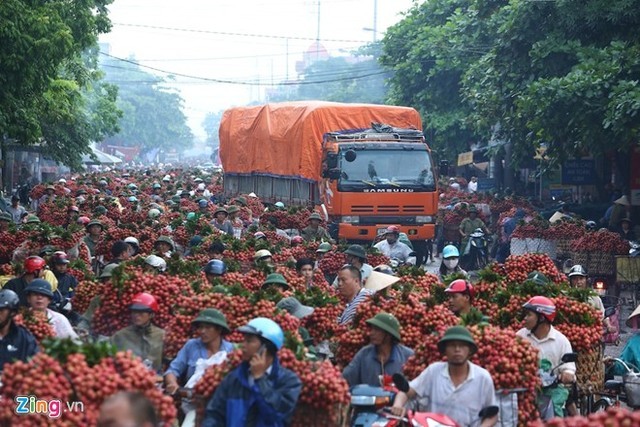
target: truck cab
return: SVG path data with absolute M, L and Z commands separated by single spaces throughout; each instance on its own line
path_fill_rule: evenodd
M 431 154 L 421 131 L 410 129 L 397 129 L 374 124 L 374 128 L 363 131 L 325 133 L 323 141 L 323 169 L 319 197 L 327 212 L 330 233 L 336 238 L 352 241 L 372 242 L 390 225 L 397 225 L 411 240 L 423 242 L 434 237 L 437 200 L 436 178 Z

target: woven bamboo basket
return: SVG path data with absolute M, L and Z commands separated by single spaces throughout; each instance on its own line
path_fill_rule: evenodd
M 328 410 L 322 410 L 304 403 L 298 403 L 291 423 L 291 427 L 343 427 L 348 425 L 348 405 L 343 405 L 339 404 Z
M 571 256 L 573 263 L 582 265 L 590 275 L 614 275 L 615 271 L 616 263 L 614 255 L 610 253 L 590 252 L 573 252 Z
M 572 251 L 572 247 L 573 239 L 557 239 L 559 240 L 555 240 L 556 244 L 557 256 L 570 256 Z
M 604 364 L 602 361 L 602 351 L 601 346 L 598 345 L 587 351 L 578 352 L 577 369 L 576 373 L 578 389 L 580 393 L 587 394 L 602 389 L 604 383 L 605 369 Z

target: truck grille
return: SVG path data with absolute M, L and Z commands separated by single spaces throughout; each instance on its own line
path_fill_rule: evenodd
M 425 206 L 423 205 L 406 205 L 402 206 L 394 205 L 380 205 L 376 206 L 370 205 L 352 205 L 352 211 L 354 214 L 365 213 L 372 213 L 376 212 L 381 214 L 390 213 L 401 213 L 416 214 L 420 214 L 424 212 Z

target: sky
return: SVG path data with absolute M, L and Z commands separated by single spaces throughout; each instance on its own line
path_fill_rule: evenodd
M 206 114 L 253 101 L 264 101 L 265 90 L 274 82 L 298 79 L 295 66 L 319 35 L 322 44 L 332 56 L 345 56 L 352 50 L 373 40 L 374 34 L 381 39 L 386 28 L 402 19 L 401 13 L 410 9 L 415 0 L 318 0 L 303 0 L 144 0 L 115 0 L 109 7 L 112 26 L 111 33 L 100 35 L 100 43 L 108 45 L 108 54 L 121 58 L 134 57 L 141 65 L 172 73 L 196 77 L 201 79 L 177 76 L 171 85 L 179 90 L 185 102 L 184 109 L 190 127 L 197 138 L 204 138 L 204 130 L 201 125 Z M 205 79 L 229 81 L 242 84 L 221 83 Z M 167 73 L 144 69 L 164 77 Z M 375 20 L 377 32 L 372 32 Z M 374 21 L 374 8 L 378 12 Z

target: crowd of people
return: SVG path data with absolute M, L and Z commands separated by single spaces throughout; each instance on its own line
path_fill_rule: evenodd
M 272 221 L 265 225 L 258 217 L 241 218 L 240 211 L 249 204 L 247 197 L 238 197 L 228 204 L 202 177 L 178 172 L 156 176 L 151 171 L 130 171 L 118 178 L 117 189 L 105 179 L 81 176 L 68 177 L 75 185 L 67 185 L 66 177 L 46 189 L 29 210 L 22 206 L 16 195 L 0 218 L 4 231 L 39 222 L 38 213 L 48 205 L 63 199 L 68 210 L 65 227 L 82 226 L 86 234 L 73 251 L 66 252 L 43 246 L 37 254 L 14 254 L 12 261 L 20 263 L 22 274 L 5 282 L 0 293 L 0 371 L 6 363 L 31 358 L 39 349 L 33 335 L 12 320 L 24 308 L 48 317 L 57 337 L 79 340 L 91 338 L 107 339 L 118 349 L 132 351 L 147 367 L 161 375 L 165 390 L 170 394 L 193 387 L 208 366 L 221 363 L 236 346 L 225 339 L 231 332 L 224 313 L 214 308 L 203 309 L 192 322 L 198 338 L 190 338 L 168 365 L 162 352 L 166 332 L 153 323 L 159 307 L 156 297 L 143 291 L 130 300 L 130 324 L 109 337 L 95 337 L 91 322 L 101 296 L 97 295 L 84 313 L 75 313 L 72 303 L 77 281 L 67 270 L 69 262 L 86 249 L 97 280 L 106 284 L 116 268 L 140 256 L 140 236 L 135 234 L 111 244 L 108 256 L 97 252 L 106 231 L 102 218 L 110 210 L 145 212 L 150 223 L 169 212 L 178 212 L 182 222 L 204 217 L 223 236 L 267 241 L 267 231 L 285 239 L 291 246 L 317 242 L 316 258 L 301 258 L 292 260 L 298 273 L 312 289 L 314 273 L 320 270 L 320 259 L 334 249 L 335 241 L 322 225 L 322 215 L 310 211 L 305 228 L 287 232 Z M 202 426 L 285 426 L 291 421 L 301 389 L 300 377 L 279 364 L 278 353 L 284 342 L 283 328 L 271 319 L 255 318 L 237 330 L 242 334 L 242 364 L 226 376 L 207 404 Z M 449 328 L 442 336 L 437 348 L 447 361 L 432 364 L 416 378 L 411 379 L 409 392 L 397 394 L 391 412 L 404 415 L 408 402 L 415 402 L 422 410 L 447 414 L 461 425 L 495 425 L 497 416 L 481 420 L 476 416 L 481 409 L 495 404 L 495 389 L 489 372 L 470 361 L 478 346 L 464 325 Z M 353 243 L 344 250 L 346 262 L 334 276 L 325 275 L 345 305 L 337 320 L 340 325 L 352 325 L 358 306 L 376 291 L 367 283 L 374 272 L 393 275 L 395 270 L 388 265 L 368 265 L 369 252 L 377 251 L 400 265 L 416 266 L 416 255 L 408 238 L 394 225 L 385 229 L 382 239 L 368 248 Z M 402 344 L 401 325 L 393 315 L 382 312 L 367 320 L 369 341 L 341 371 L 349 385 L 368 384 L 376 387 L 401 370 L 414 350 Z M 575 383 L 575 364 L 562 362 L 562 355 L 573 352 L 568 339 L 553 327 L 556 308 L 550 299 L 537 295 L 523 305 L 524 327 L 517 334 L 538 350 L 542 375 L 551 375 L 551 368 L 557 368 L 559 383 Z M 192 235 L 187 246 L 176 244 L 168 231 L 153 242 L 153 253 L 143 258 L 145 269 L 152 274 L 166 274 L 169 260 L 189 256 L 194 250 L 205 251 L 211 259 L 201 267 L 204 278 L 215 286 L 227 272 L 224 239 L 217 239 L 202 249 L 203 236 Z M 460 248 L 451 244 L 443 246 L 438 274 L 443 282 L 452 277 L 446 291 L 452 313 L 463 317 L 474 307 L 474 285 L 460 265 Z M 137 425 L 156 425 L 153 409 L 140 396 L 119 393 L 103 403 L 100 426 L 120 425 L 116 418 L 138 420 Z M 268 248 L 254 252 L 252 268 L 270 270 L 261 288 L 289 288 L 286 278 L 276 271 L 273 255 Z M 566 387 L 545 388 L 540 397 L 557 416 L 570 409 Z M 479 228 L 489 233 L 473 204 L 459 227 L 461 247 L 465 247 L 470 234 Z M 299 319 L 309 315 L 315 310 L 290 296 L 277 305 Z M 573 287 L 586 287 L 587 271 L 577 264 L 568 275 Z M 194 403 L 186 397 L 181 407 L 185 425 L 194 425 L 196 414 Z M 625 204 L 617 199 L 608 223 L 630 225 L 617 207 Z M 507 239 L 525 212 L 519 211 L 501 226 Z M 640 359 L 636 344 L 622 355 L 634 363 Z M 181 200 L 196 201 L 198 211 L 181 211 Z M 89 212 L 84 206 L 88 197 L 97 198 L 100 204 Z M 595 295 L 589 302 L 604 314 L 603 302 Z M 470 180 L 468 192 L 477 192 L 477 179 Z M 281 201 L 268 208 L 274 211 L 286 209 Z M 537 276 L 530 279 L 544 283 L 545 278 Z M 145 198 L 139 181 L 145 182 Z M 637 310 L 631 318 L 634 323 L 639 315 Z

